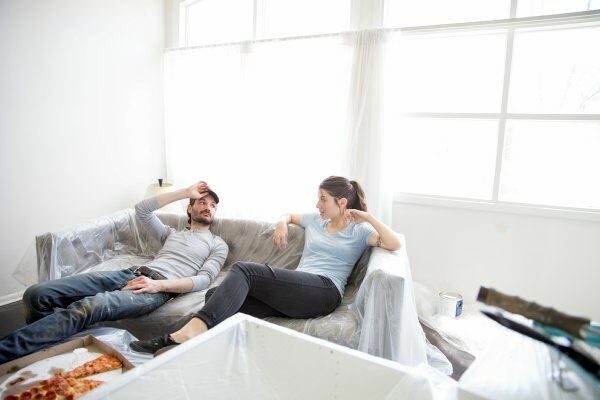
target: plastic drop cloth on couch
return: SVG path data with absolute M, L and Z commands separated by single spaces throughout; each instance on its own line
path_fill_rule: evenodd
M 268 321 L 326 340 L 407 365 L 417 365 L 435 357 L 437 366 L 447 374 L 451 366 L 441 353 L 427 343 L 418 319 L 414 298 L 411 273 L 403 235 L 399 235 L 403 243 L 402 250 L 391 252 L 378 248 L 364 252 L 350 276 L 342 304 L 331 315 L 307 319 L 268 318 Z M 160 248 L 160 243 L 150 236 L 141 222 L 137 219 L 133 210 L 128 209 L 61 232 L 44 234 L 36 237 L 37 261 L 37 274 L 39 281 L 55 279 L 79 273 L 101 270 L 116 270 L 143 264 L 152 258 Z M 272 245 L 272 235 L 275 226 L 271 223 L 238 219 L 216 219 L 211 227 L 213 233 L 222 237 L 229 246 L 229 254 L 224 267 L 211 287 L 219 285 L 235 261 L 248 261 L 266 263 L 274 267 L 292 269 L 296 268 L 302 253 L 304 242 L 304 229 L 290 224 L 288 248 L 283 253 Z M 128 330 L 138 338 L 145 339 L 173 331 L 181 325 L 182 318 L 203 307 L 206 290 L 177 296 L 158 309 L 142 317 L 104 323 L 104 325 Z M 166 224 L 178 230 L 186 229 L 188 216 L 159 213 L 158 217 Z M 31 271 L 15 271 L 15 276 L 29 276 Z

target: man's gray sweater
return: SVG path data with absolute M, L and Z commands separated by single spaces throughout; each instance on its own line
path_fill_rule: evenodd
M 163 224 L 153 212 L 160 208 L 157 199 L 153 197 L 139 202 L 135 207 L 136 215 L 148 228 L 151 233 L 163 246 L 154 259 L 146 265 L 169 279 L 190 277 L 193 283 L 192 291 L 202 290 L 208 287 L 214 280 L 224 264 L 228 254 L 228 245 L 218 236 L 214 235 L 208 230 L 190 230 L 178 231 Z

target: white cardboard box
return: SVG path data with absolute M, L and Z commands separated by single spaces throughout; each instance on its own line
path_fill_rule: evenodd
M 481 399 L 459 388 L 456 382 L 425 365 L 416 368 L 404 366 L 394 362 L 376 357 L 303 334 L 242 314 L 237 314 L 205 333 L 126 373 L 120 378 L 109 383 L 86 395 L 85 399 L 240 399 L 415 399 Z

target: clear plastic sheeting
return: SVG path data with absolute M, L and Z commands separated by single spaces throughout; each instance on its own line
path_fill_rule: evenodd
M 466 329 L 460 329 L 453 328 L 457 325 L 463 327 L 469 324 L 467 321 L 471 318 L 471 312 L 478 313 L 475 306 L 471 303 L 464 303 L 462 315 L 456 318 L 447 317 L 438 313 L 440 299 L 439 295 L 425 286 L 417 282 L 414 285 L 415 296 L 417 300 L 416 307 L 421 323 L 434 330 L 439 334 L 447 341 L 451 343 L 456 347 L 474 354 L 479 353 L 485 348 L 485 339 L 481 338 L 479 342 L 476 339 L 477 334 L 475 334 L 473 340 L 463 340 L 464 336 L 477 327 L 470 326 Z M 479 317 L 478 321 L 483 320 Z M 470 307 L 473 307 L 473 312 Z
M 24 255 L 12 275 L 12 277 L 23 285 L 28 286 L 38 282 L 37 266 L 36 245 L 36 241 L 32 240 L 29 244 Z
M 424 364 L 417 367 L 408 367 L 277 326 L 239 313 L 206 333 L 187 342 L 124 374 L 122 378 L 106 384 L 90 393 L 86 399 L 229 399 L 393 399 L 430 400 L 481 399 L 460 388 L 456 382 Z
M 409 264 L 403 236 L 403 248 L 397 252 L 389 252 L 378 248 L 364 253 L 349 278 L 342 305 L 330 315 L 303 320 L 272 318 L 271 321 L 304 333 L 408 365 L 427 363 L 427 344 L 417 316 Z M 124 210 L 63 232 L 49 233 L 36 237 L 38 268 L 37 274 L 40 280 L 56 279 L 79 273 L 100 270 L 116 270 L 143 264 L 152 258 L 160 248 L 160 244 L 149 235 L 144 226 L 135 216 L 134 210 Z M 216 219 L 210 229 L 213 233 L 222 237 L 229 246 L 229 254 L 225 266 L 211 286 L 216 286 L 222 281 L 235 261 L 248 261 L 266 263 L 273 267 L 295 269 L 300 259 L 304 244 L 304 229 L 294 225 L 290 225 L 287 250 L 283 252 L 272 245 L 273 223 L 236 219 Z M 156 310 L 142 317 L 105 323 L 103 324 L 127 330 L 140 339 L 146 339 L 174 331 L 187 321 L 185 317 L 203 307 L 206 290 L 178 295 Z M 163 222 L 178 230 L 187 227 L 187 216 L 156 213 Z M 17 271 L 20 275 L 25 276 L 32 271 Z
M 558 352 L 542 343 L 508 329 L 498 324 L 497 328 L 488 339 L 490 344 L 463 375 L 459 381 L 460 386 L 468 390 L 490 399 L 498 400 L 502 399 L 521 400 L 536 399 L 540 400 L 563 399 L 567 400 L 581 399 L 591 400 L 600 399 L 600 382 L 570 362 L 562 362 L 564 369 L 559 379 L 558 370 Z
M 130 349 L 129 344 L 133 341 L 137 340 L 137 338 L 127 331 L 120 329 L 106 327 L 102 328 L 93 328 L 80 332 L 64 341 L 69 341 L 79 337 L 83 337 L 90 335 L 103 342 L 119 352 L 130 362 L 137 367 L 154 358 L 152 354 L 142 353 L 136 352 Z
M 449 360 L 439 349 L 428 341 L 427 346 L 427 361 L 429 365 L 444 374 L 448 376 L 452 376 L 454 371 L 452 363 Z
M 429 342 L 446 356 L 452 366 L 451 376 L 457 380 L 462 374 L 473 362 L 476 356 L 484 350 L 487 344 L 485 331 L 494 328 L 494 323 L 482 317 L 474 303 L 464 303 L 462 315 L 456 319 L 438 314 L 438 309 L 440 298 L 438 294 L 418 282 L 413 282 L 418 315 Z M 438 369 L 442 370 L 444 362 L 435 358 L 435 350 L 428 352 L 429 361 L 430 365 L 439 365 Z
M 422 362 L 427 362 L 425 336 L 419 324 L 412 286 L 412 281 L 404 238 L 402 237 L 402 248 L 397 252 L 391 252 L 378 248 L 373 249 L 368 265 L 366 274 L 357 294 L 354 308 L 359 316 L 362 328 L 359 342 L 358 349 L 377 356 L 395 360 L 408 365 L 415 365 Z M 392 305 L 402 305 L 400 310 Z

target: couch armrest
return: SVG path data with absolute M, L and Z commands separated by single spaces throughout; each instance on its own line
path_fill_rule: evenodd
M 127 254 L 136 255 L 142 255 L 148 251 L 148 247 L 141 238 L 143 234 L 139 228 L 133 210 L 127 209 L 108 216 L 99 218 L 66 231 L 55 233 L 47 233 L 36 237 L 36 246 L 38 266 L 38 281 L 52 280 L 82 272 L 117 255 Z
M 380 248 L 374 248 L 370 257 L 365 277 L 359 289 L 354 303 L 354 307 L 361 323 L 361 329 L 358 350 L 377 356 L 389 359 L 407 365 L 416 365 L 422 363 L 427 363 L 425 335 L 419 323 L 414 296 L 409 262 L 406 249 L 404 236 L 399 235 L 403 247 L 394 253 Z

